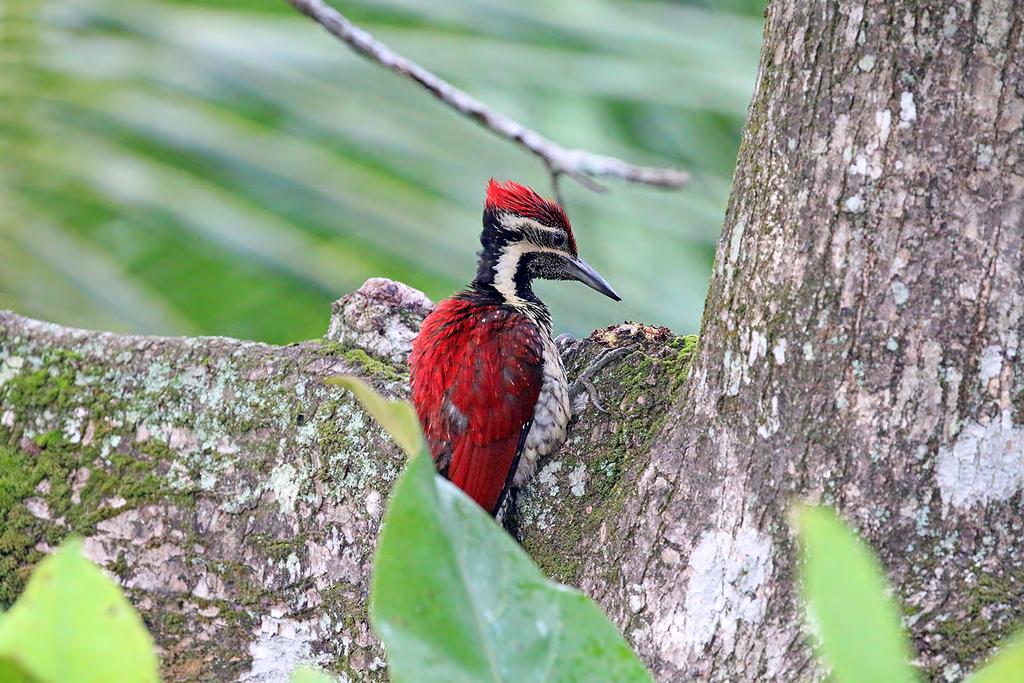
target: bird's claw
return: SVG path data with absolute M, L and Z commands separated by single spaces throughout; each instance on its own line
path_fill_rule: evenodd
M 588 378 L 576 380 L 582 384 L 582 391 L 586 392 L 591 402 L 598 411 L 606 415 L 610 414 L 609 410 L 601 403 L 600 394 L 593 382 L 593 381 Z
M 580 374 L 572 383 L 569 390 L 570 400 L 574 401 L 580 394 L 585 392 L 597 410 L 606 415 L 610 412 L 601 402 L 599 393 L 593 382 L 593 377 L 613 361 L 632 352 L 633 346 L 624 346 L 607 349 L 597 356 Z

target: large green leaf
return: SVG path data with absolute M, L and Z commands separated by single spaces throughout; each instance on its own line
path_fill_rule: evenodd
M 796 514 L 802 549 L 803 587 L 812 627 L 820 637 L 822 654 L 832 671 L 832 679 L 838 683 L 909 683 L 917 679 L 909 662 L 912 658 L 909 641 L 901 625 L 899 612 L 888 593 L 882 569 L 870 549 L 828 508 L 803 505 Z
M 310 666 L 301 666 L 294 671 L 291 679 L 291 683 L 336 683 L 337 678 L 321 669 Z
M 422 454 L 411 461 L 395 488 L 378 544 L 371 591 L 371 617 L 375 630 L 387 646 L 391 677 L 396 683 L 579 682 L 646 682 L 652 679 L 611 622 L 591 600 L 576 591 L 547 580 L 518 545 L 481 508 L 451 484 L 436 475 L 429 457 Z
M 1018 634 L 1014 639 L 1003 645 L 993 658 L 981 669 L 968 679 L 968 683 L 1018 683 L 1024 680 L 1024 634 Z
M 0 655 L 0 683 L 41 683 L 40 680 L 34 677 L 17 662 L 12 659 Z
M 35 569 L 22 595 L 11 609 L 0 620 L 0 670 L 5 676 L 19 667 L 41 683 L 146 683 L 158 681 L 158 662 L 152 641 L 141 620 L 118 587 L 97 567 L 82 556 L 82 544 L 76 540 L 66 542 L 54 555 L 43 560 Z M 10 669 L 3 669 L 5 659 Z

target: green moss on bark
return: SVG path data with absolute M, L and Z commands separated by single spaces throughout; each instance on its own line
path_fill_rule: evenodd
M 325 658 L 323 663 L 358 680 L 385 680 L 380 650 L 368 630 L 365 588 L 374 538 L 390 487 L 405 459 L 345 391 L 322 384 L 325 377 L 342 372 L 359 373 L 394 397 L 407 392 L 406 369 L 333 342 L 309 342 L 281 347 L 219 339 L 173 340 L 84 335 L 8 318 L 8 334 L 0 339 L 0 604 L 15 600 L 34 561 L 71 532 L 86 536 L 91 553 L 124 584 L 158 640 L 166 680 L 233 680 L 250 668 L 249 649 L 258 641 L 275 641 L 277 629 L 298 629 L 307 640 L 295 645 Z M 611 417 L 586 410 L 560 460 L 562 470 L 551 474 L 536 525 L 550 533 L 528 535 L 525 542 L 549 575 L 571 583 L 586 565 L 582 548 L 594 542 L 612 505 L 621 503 L 656 427 L 657 412 L 667 398 L 665 387 L 685 374 L 686 345 L 645 327 L 638 340 L 627 334 L 619 340 L 642 349 L 602 370 L 596 380 Z M 621 343 L 612 339 L 573 350 L 570 376 L 605 345 Z
M 109 449 L 110 422 L 93 416 L 110 416 L 121 406 L 108 395 L 94 386 L 102 370 L 85 365 L 80 354 L 55 350 L 37 360 L 41 367 L 19 373 L 0 386 L 0 404 L 14 416 L 53 414 L 66 416 L 64 429 L 51 429 L 29 436 L 32 424 L 0 428 L 0 607 L 7 607 L 18 597 L 30 570 L 47 546 L 55 546 L 68 534 L 88 535 L 100 522 L 123 511 L 163 497 L 164 482 L 155 469 L 155 461 L 144 453 L 130 455 Z M 148 450 L 159 450 L 158 445 L 148 444 Z
M 944 640 L 948 647 L 943 648 L 952 652 L 954 661 L 981 663 L 1002 641 L 1001 633 L 1017 631 L 1024 623 L 1024 572 L 1014 572 L 1000 575 L 980 574 L 967 594 L 966 613 L 945 615 L 935 624 L 935 630 Z M 992 613 L 1005 611 L 1008 605 L 1015 613 L 1015 618 L 1002 629 L 992 629 Z
M 618 345 L 631 344 L 637 348 L 604 370 L 599 377 L 601 400 L 610 411 L 610 418 L 599 414 L 591 404 L 572 424 L 568 443 L 548 462 L 543 463 L 524 500 L 522 515 L 524 521 L 523 546 L 548 577 L 567 583 L 578 583 L 580 570 L 589 563 L 588 557 L 596 551 L 595 540 L 602 534 L 605 521 L 622 513 L 626 500 L 634 489 L 636 479 L 646 466 L 651 443 L 660 429 L 688 374 L 697 341 L 696 336 L 668 337 L 666 332 L 646 328 L 631 338 L 621 338 L 620 330 L 606 332 Z M 602 349 L 596 347 L 583 354 L 570 370 L 571 376 L 579 373 Z
M 387 381 L 396 381 L 407 382 L 409 378 L 408 369 L 403 365 L 397 365 L 370 355 L 362 349 L 353 347 L 327 339 L 319 341 L 322 354 L 342 358 L 371 376 Z

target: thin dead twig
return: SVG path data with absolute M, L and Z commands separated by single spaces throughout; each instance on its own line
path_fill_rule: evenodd
M 601 192 L 607 190 L 595 178 L 613 178 L 644 185 L 673 189 L 681 187 L 689 181 L 689 174 L 683 170 L 635 165 L 617 158 L 578 149 L 568 149 L 496 111 L 426 69 L 396 53 L 322 0 L 287 0 L 293 7 L 318 23 L 334 36 L 367 59 L 415 82 L 430 92 L 435 98 L 499 136 L 518 144 L 541 159 L 550 173 L 555 194 L 560 195 L 558 180 L 561 175 L 569 176 L 590 190 Z

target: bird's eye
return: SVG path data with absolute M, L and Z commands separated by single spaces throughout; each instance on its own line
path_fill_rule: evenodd
M 556 247 L 564 247 L 567 241 L 567 237 L 564 233 L 560 232 L 555 232 L 552 238 L 553 245 Z

